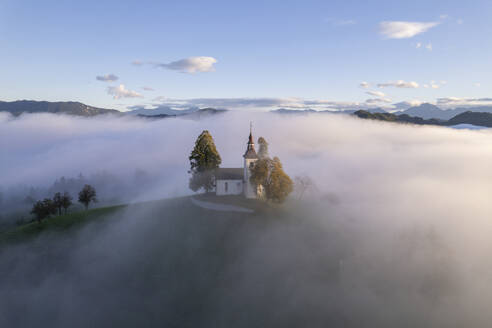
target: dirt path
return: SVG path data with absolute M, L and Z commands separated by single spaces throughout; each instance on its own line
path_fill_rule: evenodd
M 216 203 L 209 202 L 198 200 L 192 197 L 191 198 L 191 202 L 197 206 L 198 206 L 205 209 L 219 211 L 235 212 L 248 213 L 254 213 L 254 210 L 242 207 L 231 205 Z

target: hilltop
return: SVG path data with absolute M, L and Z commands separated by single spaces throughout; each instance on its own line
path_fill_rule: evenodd
M 89 117 L 104 114 L 121 114 L 119 110 L 100 108 L 86 105 L 79 102 L 53 102 L 43 101 L 21 100 L 20 101 L 4 102 L 0 100 L 0 112 L 5 111 L 17 116 L 26 113 L 49 113 L 64 114 Z

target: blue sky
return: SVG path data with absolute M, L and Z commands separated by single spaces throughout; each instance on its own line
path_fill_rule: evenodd
M 486 103 L 491 90 L 492 26 L 489 16 L 492 11 L 491 1 L 183 1 L 64 1 L 0 0 L 0 100 L 30 99 L 55 101 L 76 100 L 90 105 L 123 110 L 131 106 L 149 106 L 174 103 L 184 105 L 215 105 L 214 99 L 220 98 L 216 103 L 239 108 L 259 103 L 266 107 L 303 106 L 319 108 L 349 106 L 354 103 L 375 106 L 385 106 L 404 101 L 429 101 L 445 106 Z M 101 81 L 110 73 L 119 78 L 113 81 Z M 367 82 L 367 87 L 361 87 L 361 82 Z

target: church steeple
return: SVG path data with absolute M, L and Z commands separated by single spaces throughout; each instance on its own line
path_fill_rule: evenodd
M 249 138 L 247 146 L 247 149 L 244 155 L 242 156 L 246 159 L 257 159 L 258 157 L 255 150 L 253 137 L 252 134 L 252 122 L 250 122 L 250 131 Z

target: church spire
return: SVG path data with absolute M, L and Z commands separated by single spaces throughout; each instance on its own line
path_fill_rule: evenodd
M 254 147 L 254 143 L 252 133 L 252 120 L 250 123 L 250 131 L 248 145 L 249 147 L 249 145 L 253 145 L 253 149 Z
M 250 131 L 249 138 L 247 146 L 247 149 L 244 155 L 243 156 L 244 158 L 253 159 L 257 159 L 258 157 L 255 150 L 253 137 L 252 134 L 252 122 L 250 122 Z

